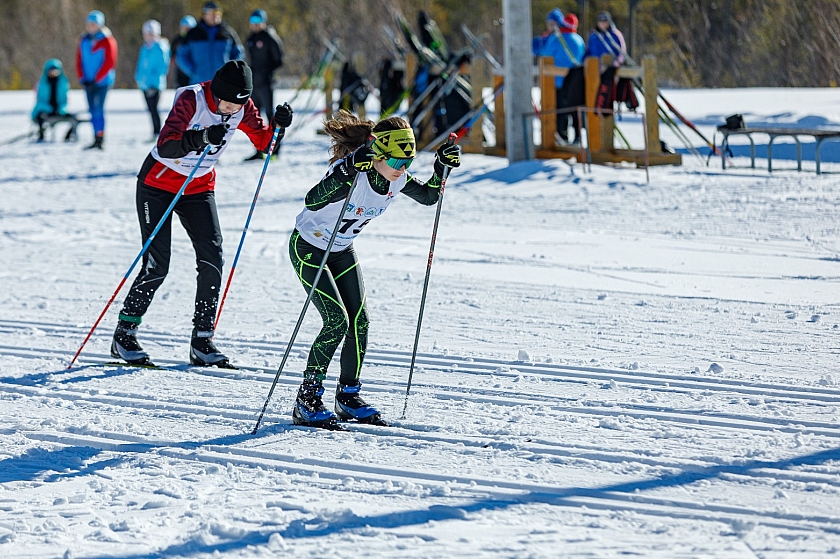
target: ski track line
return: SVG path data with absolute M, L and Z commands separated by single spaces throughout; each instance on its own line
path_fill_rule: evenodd
M 494 390 L 486 388 L 467 388 L 417 383 L 416 390 L 433 389 L 435 398 L 508 406 L 530 406 L 547 407 L 556 412 L 593 416 L 629 417 L 640 420 L 653 419 L 674 423 L 734 429 L 743 429 L 792 433 L 809 433 L 832 437 L 840 437 L 840 424 L 782 418 L 747 416 L 702 410 L 693 413 L 689 410 L 676 410 L 659 406 L 636 404 L 616 404 L 609 402 L 599 402 L 597 410 L 592 406 L 559 406 L 552 404 L 561 398 L 556 396 L 530 395 L 530 400 L 511 396 L 485 395 Z M 264 373 L 264 368 L 244 367 L 235 371 L 200 368 L 185 369 L 200 375 L 268 382 L 270 376 Z M 287 376 L 283 379 L 284 385 L 296 381 Z M 564 400 L 578 402 L 576 398 L 565 398 Z M 257 374 L 244 374 L 245 369 Z M 446 390 L 451 394 L 441 393 L 441 389 Z M 92 363 L 89 357 L 83 362 Z M 108 362 L 104 359 L 96 364 Z M 368 383 L 374 386 L 381 383 Z M 485 394 L 476 394 L 476 390 Z
M 246 467 L 259 467 L 311 477 L 314 472 L 322 478 L 341 484 L 349 477 L 376 483 L 398 480 L 432 486 L 452 488 L 453 482 L 461 485 L 455 488 L 484 501 L 489 497 L 504 504 L 526 505 L 532 503 L 543 503 L 556 506 L 583 507 L 605 510 L 624 510 L 649 515 L 733 524 L 747 517 L 764 526 L 780 529 L 800 531 L 805 530 L 840 533 L 840 516 L 815 516 L 775 511 L 758 511 L 737 506 L 652 497 L 633 492 L 611 491 L 607 488 L 571 488 L 540 484 L 490 479 L 472 476 L 441 474 L 426 471 L 389 468 L 344 460 L 323 460 L 228 446 L 208 445 L 191 449 L 175 446 L 169 441 L 155 441 L 136 436 L 129 440 L 103 433 L 96 435 L 71 435 L 51 433 L 24 433 L 28 438 L 71 446 L 83 446 L 111 452 L 154 453 L 176 460 L 211 463 L 224 466 L 230 463 Z
M 472 374 L 486 374 L 515 378 L 525 374 L 532 374 L 558 381 L 581 383 L 617 381 L 624 387 L 663 392 L 675 392 L 675 388 L 693 390 L 731 393 L 770 398 L 777 402 L 810 401 L 824 403 L 840 403 L 840 389 L 749 382 L 735 379 L 721 379 L 674 374 L 635 371 L 631 373 L 626 371 L 582 366 L 542 364 L 537 365 L 524 362 L 496 359 L 438 355 L 418 352 L 417 363 L 434 369 Z M 366 352 L 366 362 L 375 365 L 405 366 L 410 363 L 410 353 L 396 350 L 372 350 Z M 285 351 L 285 344 L 278 342 L 256 342 L 249 340 L 231 339 L 225 341 L 253 350 L 267 350 L 281 354 Z M 66 356 L 67 351 L 13 346 L 0 346 L 2 350 L 38 352 Z M 144 335 L 150 340 L 181 346 L 181 341 L 170 335 L 148 332 Z M 40 328 L 53 328 L 65 335 L 69 327 L 35 323 L 23 323 L 15 329 Z M 295 343 L 292 350 L 308 351 L 309 347 L 302 343 Z M 0 320 L 0 325 L 11 321 Z
M 352 432 L 438 444 L 461 445 L 475 449 L 488 449 L 530 453 L 538 456 L 570 458 L 578 461 L 619 463 L 628 462 L 638 463 L 656 467 L 681 469 L 687 472 L 699 471 L 710 466 L 737 468 L 737 464 L 725 464 L 695 460 L 670 459 L 666 460 L 624 453 L 606 451 L 596 448 L 586 448 L 549 441 L 535 441 L 529 439 L 524 443 L 515 440 L 519 435 L 494 435 L 437 434 L 421 428 L 397 424 L 384 431 L 375 427 L 353 424 Z M 94 395 L 82 390 L 64 390 L 61 395 L 46 393 L 43 388 L 28 389 L 23 388 L 15 392 L 24 395 L 71 400 L 78 403 L 94 403 L 109 406 L 120 405 L 125 408 L 184 413 L 218 420 L 241 421 L 243 429 L 253 421 L 254 414 L 239 411 L 232 407 L 201 402 L 174 402 L 170 400 L 149 402 L 148 398 L 112 392 Z M 840 487 L 840 476 L 815 472 L 792 472 L 774 468 L 764 468 L 756 471 L 755 477 L 763 477 L 808 483 L 822 483 Z M 499 442 L 499 438 L 512 440 Z M 1 390 L 10 394 L 13 390 Z
M 443 400 L 468 401 L 474 403 L 487 403 L 503 406 L 532 406 L 547 407 L 556 412 L 595 418 L 614 417 L 630 417 L 641 420 L 653 419 L 693 427 L 702 425 L 738 431 L 751 430 L 755 431 L 812 434 L 835 438 L 840 437 L 840 426 L 828 423 L 772 418 L 762 418 L 699 411 L 704 416 L 676 410 L 664 411 L 660 406 L 637 406 L 634 411 L 611 404 L 595 406 L 579 406 L 575 407 L 551 405 L 557 398 L 546 399 L 542 402 L 509 396 L 505 397 L 459 393 L 462 389 L 421 384 L 416 387 L 435 390 L 433 397 Z M 66 388 L 59 390 L 8 384 L 0 384 L 0 392 L 15 393 L 35 398 L 65 399 L 74 401 L 129 408 L 185 413 L 206 417 L 246 421 L 253 419 L 252 414 L 228 408 L 229 413 L 220 412 L 221 405 L 191 401 L 187 402 L 150 400 L 146 397 L 127 394 L 115 396 L 113 391 L 106 393 L 93 393 L 88 390 L 75 390 Z M 268 382 L 268 378 L 220 369 L 193 368 L 186 371 L 216 378 L 230 378 Z M 374 383 L 371 391 L 392 394 L 393 388 L 382 388 L 383 383 Z M 280 383 L 294 388 L 297 384 L 297 379 L 281 378 Z M 448 390 L 449 394 L 441 393 L 441 389 Z
M 505 391 L 486 388 L 468 388 L 420 383 L 415 383 L 416 390 L 428 389 L 434 397 L 443 400 L 455 400 L 511 407 L 522 406 L 546 407 L 556 412 L 599 417 L 629 417 L 640 420 L 655 419 L 667 422 L 697 426 L 711 426 L 721 428 L 740 430 L 774 431 L 788 433 L 809 433 L 835 438 L 840 437 L 840 424 L 782 418 L 747 416 L 702 410 L 677 410 L 660 406 L 636 404 L 617 404 L 610 402 L 598 402 L 597 408 L 591 404 L 579 406 L 560 406 L 553 404 L 562 399 L 572 402 L 579 402 L 578 398 L 564 398 L 548 395 L 530 395 L 529 399 L 512 396 L 497 396 Z M 236 371 L 195 367 L 183 370 L 206 376 L 258 381 L 268 383 L 272 377 L 259 368 L 244 367 Z M 282 377 L 283 384 L 296 384 L 298 378 Z M 98 362 L 93 362 L 88 358 L 82 362 L 102 365 L 108 361 L 104 358 Z M 382 382 L 367 382 L 371 389 Z M 377 388 L 381 392 L 389 392 L 392 390 Z M 0 387 L 0 391 L 15 390 Z M 242 371 L 250 371 L 255 374 L 246 374 Z M 486 395 L 494 391 L 497 395 Z M 449 394 L 440 392 L 445 389 Z

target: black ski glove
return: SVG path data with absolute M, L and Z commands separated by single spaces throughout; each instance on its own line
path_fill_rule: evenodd
M 273 119 L 274 121 L 274 125 L 279 127 L 286 128 L 290 126 L 292 122 L 293 111 L 287 102 L 285 104 L 275 106 L 275 111 Z
M 204 129 L 202 133 L 202 139 L 205 145 L 214 145 L 218 146 L 224 144 L 224 138 L 230 125 L 224 124 L 216 124 Z
M 436 162 L 444 166 L 452 168 L 456 168 L 460 166 L 461 153 L 461 149 L 459 145 L 452 143 L 447 143 L 439 147 L 436 153 Z
M 362 146 L 346 158 L 349 165 L 353 167 L 358 172 L 367 172 L 373 168 L 373 163 L 376 157 L 375 152 L 370 147 Z

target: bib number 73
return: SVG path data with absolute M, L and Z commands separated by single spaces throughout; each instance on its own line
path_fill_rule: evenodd
M 343 234 L 347 233 L 348 230 L 361 220 L 357 219 L 343 219 L 342 222 L 343 225 L 339 228 L 339 232 Z M 368 224 L 372 219 L 366 219 L 356 228 L 351 229 L 353 234 L 357 235 L 361 232 L 362 228 Z

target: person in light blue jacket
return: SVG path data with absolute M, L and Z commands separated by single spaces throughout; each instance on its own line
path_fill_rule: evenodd
M 38 141 L 44 141 L 45 123 L 68 122 L 72 126 L 65 137 L 65 141 L 70 141 L 76 138 L 76 127 L 78 122 L 75 116 L 67 112 L 67 94 L 69 90 L 69 81 L 63 71 L 63 63 L 58 59 L 50 59 L 45 63 L 41 77 L 38 83 L 36 97 L 36 104 L 31 113 L 31 119 L 39 125 Z
M 170 54 L 169 42 L 161 36 L 161 24 L 155 20 L 147 20 L 142 27 L 142 33 L 144 42 L 140 49 L 135 75 L 135 81 L 139 89 L 143 92 L 146 103 L 152 119 L 154 137 L 157 137 L 161 129 L 161 120 L 158 111 L 158 105 L 162 91 L 166 89 L 167 84 L 166 77 L 169 68 Z
M 539 57 L 548 56 L 552 57 L 557 67 L 571 69 L 581 67 L 586 46 L 582 38 L 576 33 L 577 17 L 565 17 L 559 8 L 555 8 L 548 13 L 546 20 L 546 32 L 539 36 L 534 38 L 532 42 L 532 51 L 534 55 Z M 579 129 L 576 114 L 558 113 L 557 118 L 557 125 L 558 141 L 568 142 L 568 122 L 572 119 L 575 130 Z M 556 105 L 558 109 L 569 107 L 564 96 L 560 93 L 564 82 L 564 77 L 558 75 L 555 79 L 556 95 Z

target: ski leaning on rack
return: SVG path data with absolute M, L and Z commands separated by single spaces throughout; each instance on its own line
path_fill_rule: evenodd
M 426 145 L 417 151 L 433 151 L 436 147 L 453 133 L 455 134 L 457 139 L 461 138 L 469 132 L 477 120 L 484 114 L 489 111 L 492 104 L 504 90 L 504 83 L 495 88 L 490 99 L 479 104 L 474 105 L 468 113 L 461 117 L 457 122 L 441 133 Z
M 482 38 L 477 36 L 470 30 L 466 24 L 462 24 L 461 28 L 471 47 L 475 53 L 480 55 L 489 62 L 494 71 L 502 72 L 503 68 L 502 64 L 488 51 L 481 42 Z

